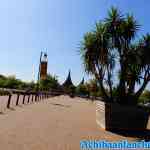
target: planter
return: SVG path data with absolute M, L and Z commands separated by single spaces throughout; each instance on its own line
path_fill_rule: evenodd
M 99 126 L 104 129 L 109 130 L 141 130 L 150 129 L 149 113 L 147 112 L 142 108 L 137 107 L 135 106 L 131 106 L 121 105 L 114 103 L 107 103 L 100 101 L 96 101 L 96 121 Z

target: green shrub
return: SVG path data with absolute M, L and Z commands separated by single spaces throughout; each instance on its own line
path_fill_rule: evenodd
M 57 76 L 53 76 L 49 74 L 48 74 L 46 79 L 44 80 L 40 80 L 39 84 L 39 88 L 42 90 L 47 91 L 51 89 L 58 89 L 59 85 L 58 81 Z
M 84 85 L 79 85 L 76 89 L 76 94 L 79 95 L 88 95 L 89 93 L 87 87 Z
M 143 103 L 150 102 L 150 91 L 147 90 L 146 89 L 140 97 L 138 103 Z

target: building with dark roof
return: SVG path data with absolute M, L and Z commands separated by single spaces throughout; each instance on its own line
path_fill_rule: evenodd
M 62 87 L 68 88 L 66 87 L 74 86 L 72 82 L 71 76 L 71 72 L 70 69 L 67 77 L 65 81 L 62 85 Z

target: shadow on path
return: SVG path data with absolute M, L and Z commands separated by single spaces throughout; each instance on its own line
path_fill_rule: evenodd
M 57 103 L 49 103 L 52 105 L 63 107 L 71 107 L 71 105 L 65 105 Z
M 145 140 L 146 141 L 150 141 L 150 130 L 144 129 L 146 130 L 134 131 L 129 130 L 131 131 L 129 131 L 125 130 L 127 131 L 123 130 L 125 131 L 121 130 L 110 130 L 110 132 L 121 135 L 127 137 L 132 137 L 136 138 L 137 141 Z
M 12 107 L 8 108 L 13 111 L 17 110 L 16 109 Z
M 4 112 L 0 112 L 0 115 L 5 115 L 5 113 Z

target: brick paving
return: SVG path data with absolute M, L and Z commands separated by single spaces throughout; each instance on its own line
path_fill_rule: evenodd
M 0 149 L 5 150 L 80 150 L 80 140 L 90 139 L 97 140 L 104 140 L 113 141 L 129 139 L 127 140 L 131 141 L 136 139 L 124 137 L 110 132 L 105 131 L 99 128 L 96 123 L 95 112 L 95 103 L 88 101 L 84 100 L 81 98 L 71 98 L 67 96 L 58 96 L 32 104 L 21 105 L 16 107 L 12 101 L 12 110 L 5 109 L 5 105 L 7 100 L 6 97 L 0 97 L 0 108 L 3 112 L 0 116 Z M 15 95 L 13 100 L 15 101 Z

